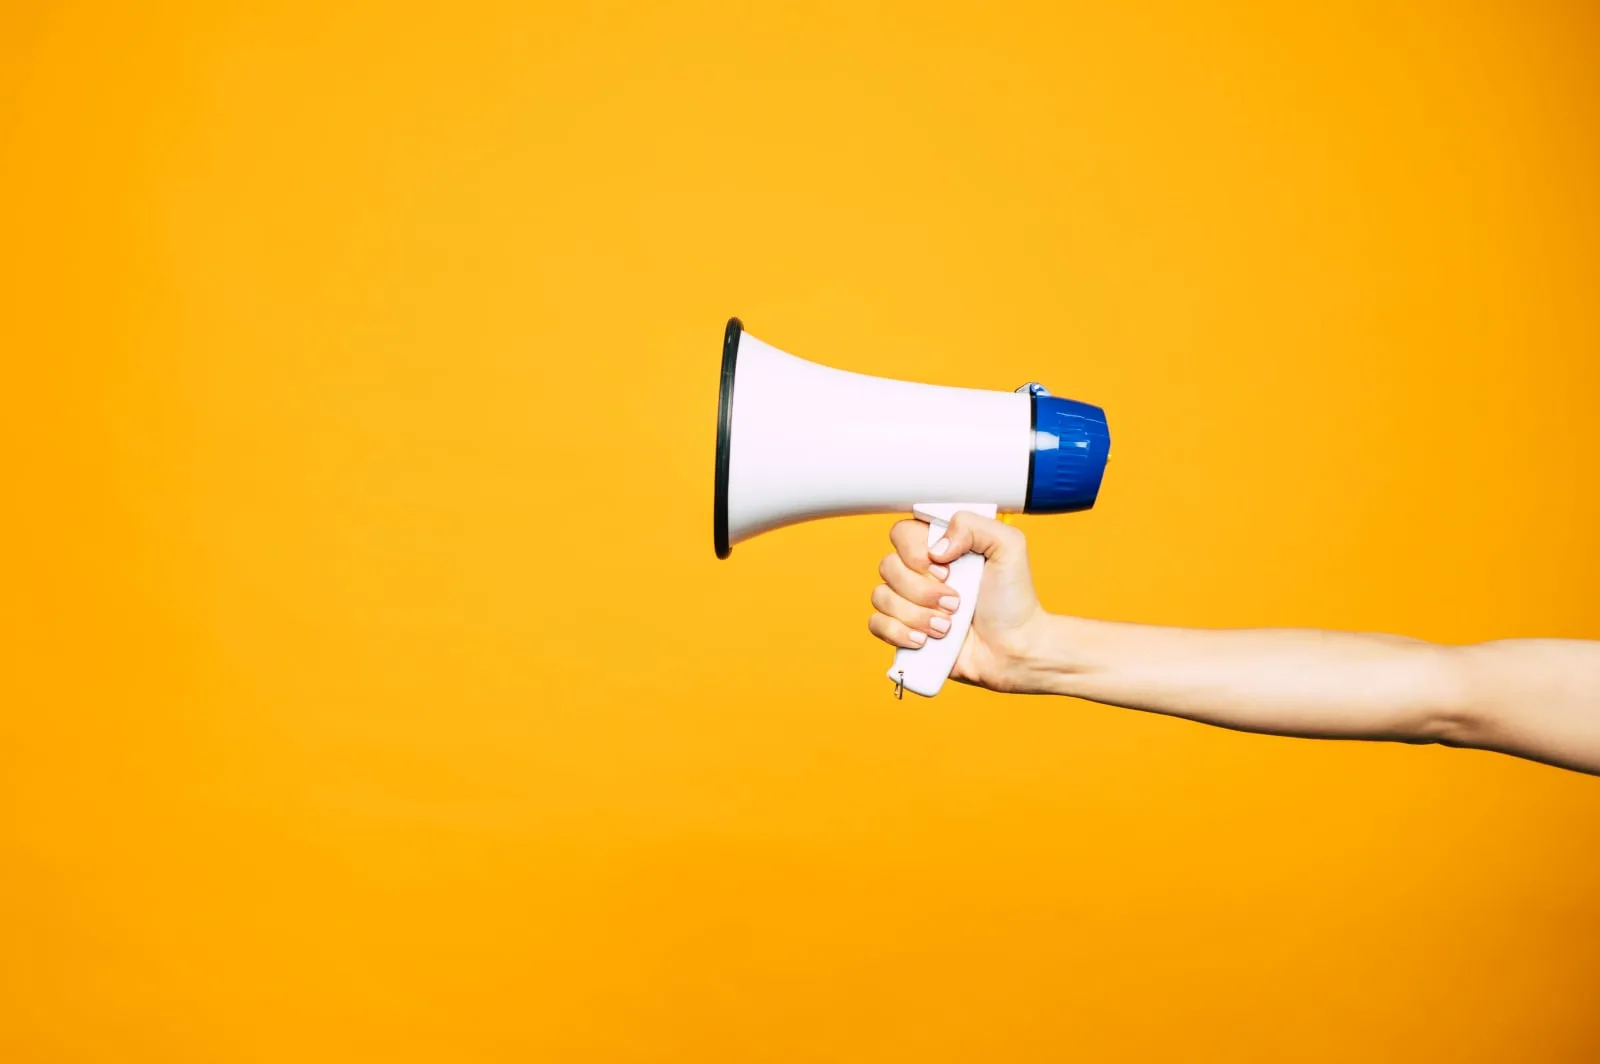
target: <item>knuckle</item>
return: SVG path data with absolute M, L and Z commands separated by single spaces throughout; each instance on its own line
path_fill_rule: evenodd
M 905 602 L 901 610 L 901 618 L 908 626 L 925 627 L 932 615 L 932 611 L 919 605 L 909 602 Z

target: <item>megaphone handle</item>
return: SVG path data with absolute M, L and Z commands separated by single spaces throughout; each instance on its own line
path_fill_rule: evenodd
M 981 554 L 970 552 L 950 563 L 946 582 L 959 596 L 959 605 L 951 619 L 951 629 L 941 638 L 931 638 L 919 648 L 897 648 L 889 678 L 901 688 L 926 697 L 936 696 L 952 671 L 969 628 L 976 608 L 985 558 Z M 970 511 L 991 519 L 999 512 L 996 503 L 980 504 L 919 504 L 913 507 L 914 515 L 928 522 L 928 544 L 932 546 L 945 536 L 945 527 L 958 511 Z

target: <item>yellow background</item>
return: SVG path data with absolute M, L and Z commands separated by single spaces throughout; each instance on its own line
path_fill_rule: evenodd
M 1481 753 L 1251 737 L 1087 704 L 954 691 L 934 701 L 891 699 L 865 619 L 889 520 L 860 518 L 788 528 L 713 559 L 710 522 L 717 370 L 725 318 L 802 357 L 867 373 L 1005 390 L 1031 379 L 1109 410 L 1117 456 L 1093 514 L 1026 521 L 1044 598 L 1056 610 L 1169 624 L 1363 627 L 1452 641 L 1519 635 L 1599 637 L 1600 27 L 1588 4 L 554 4 L 12 4 L 0 21 L 0 349 L 5 353 L 6 607 L 0 735 L 0 1057 L 8 1061 L 1568 1061 L 1600 1059 L 1600 793 L 1592 779 Z

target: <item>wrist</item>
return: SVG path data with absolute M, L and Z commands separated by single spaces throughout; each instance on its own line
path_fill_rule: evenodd
M 1090 644 L 1087 622 L 1079 618 L 1041 611 L 1018 633 L 1018 637 L 1008 649 L 1003 681 L 1006 689 L 1013 693 L 1077 696 L 1082 678 L 1092 670 L 1086 650 Z

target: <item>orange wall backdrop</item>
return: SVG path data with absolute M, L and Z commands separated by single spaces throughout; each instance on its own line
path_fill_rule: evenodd
M 867 373 L 1007 390 L 1031 379 L 1108 408 L 1118 453 L 1093 514 L 1027 521 L 1043 596 L 1055 610 L 1168 624 L 1362 627 L 1454 642 L 1525 634 L 1600 638 L 1600 17 L 1586 4 L 487 4 L 14 4 L 0 20 L 0 315 L 7 484 L 0 772 L 0 1057 L 9 1062 L 1572 1061 L 1600 1059 L 1600 790 L 1590 778 L 1471 751 L 1272 740 L 1087 704 L 959 691 L 896 702 L 865 624 L 888 518 L 791 527 L 713 558 L 710 519 L 718 355 L 726 317 L 802 357 Z

